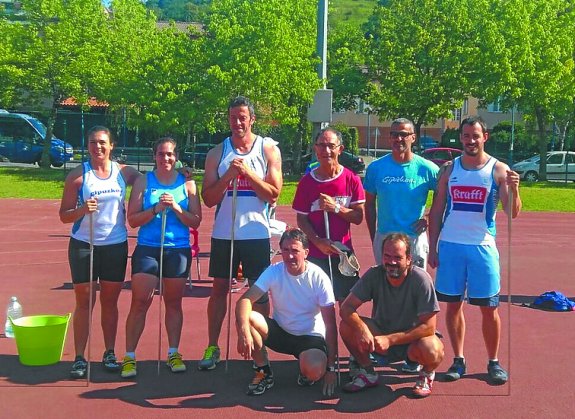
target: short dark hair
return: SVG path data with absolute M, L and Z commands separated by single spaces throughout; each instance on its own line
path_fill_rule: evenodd
M 230 101 L 228 105 L 228 113 L 229 115 L 229 111 L 233 108 L 244 106 L 248 108 L 250 116 L 254 116 L 255 114 L 254 107 L 250 100 L 247 97 L 243 96 L 237 96 Z
M 412 130 L 416 130 L 415 129 L 414 123 L 410 120 L 406 118 L 395 118 L 391 123 L 390 127 L 396 125 L 410 125 L 412 128 Z
M 340 145 L 343 145 L 343 140 L 342 133 L 336 129 L 331 127 L 327 127 L 319 131 L 315 138 L 315 142 L 326 132 L 331 132 L 335 134 L 338 140 Z
M 406 247 L 406 255 L 407 257 L 411 257 L 411 242 L 409 238 L 406 234 L 402 233 L 391 233 L 384 237 L 381 250 L 383 254 L 383 249 L 386 243 L 389 242 L 404 242 L 404 243 Z
M 297 228 L 289 228 L 284 231 L 281 237 L 279 242 L 280 248 L 284 241 L 289 239 L 299 241 L 301 242 L 304 249 L 309 249 L 309 242 L 307 237 L 305 233 L 301 229 Z
M 474 126 L 475 124 L 479 124 L 481 128 L 483 133 L 484 133 L 488 132 L 486 124 L 484 120 L 479 116 L 470 116 L 462 120 L 462 121 L 459 128 L 460 133 L 461 133 L 463 128 L 465 125 Z
M 155 157 L 155 155 L 159 146 L 165 143 L 169 143 L 173 144 L 177 156 L 178 152 L 178 145 L 176 140 L 171 137 L 162 137 L 157 140 L 153 145 L 153 153 Z
M 87 138 L 89 139 L 97 132 L 103 132 L 107 134 L 108 135 L 110 144 L 115 144 L 115 141 L 113 136 L 109 128 L 106 127 L 101 125 L 95 125 L 88 130 L 87 134 Z

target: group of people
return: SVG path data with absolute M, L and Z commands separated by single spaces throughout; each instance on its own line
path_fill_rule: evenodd
M 296 357 L 299 362 L 298 386 L 309 386 L 321 380 L 324 395 L 333 395 L 337 383 L 338 339 L 336 300 L 339 307 L 339 333 L 350 355 L 350 379 L 342 389 L 353 393 L 379 384 L 373 363 L 404 362 L 402 370 L 420 373 L 412 392 L 415 397 L 430 396 L 436 371 L 444 356 L 444 347 L 436 327 L 440 301 L 446 302 L 446 325 L 455 359 L 445 376 L 454 381 L 465 375 L 463 300 L 481 307 L 483 335 L 488 354 L 488 374 L 492 383 L 504 384 L 509 377 L 497 359 L 501 326 L 498 312 L 500 284 L 498 255 L 495 243 L 495 211 L 500 198 L 505 212 L 515 218 L 520 211 L 519 176 L 483 150 L 489 135 L 483 121 L 473 116 L 461 122 L 462 156 L 440 168 L 412 152 L 415 135 L 413 122 L 402 118 L 391 122 L 391 153 L 368 166 L 364 181 L 338 162 L 343 149 L 342 134 L 329 126 L 318 134 L 314 144 L 318 165 L 300 179 L 292 206 L 297 214 L 297 228 L 287 228 L 280 240 L 281 262 L 270 266 L 270 237 L 269 208 L 277 202 L 282 186 L 281 154 L 275 141 L 252 133 L 256 112 L 248 99 L 241 96 L 231 101 L 227 109 L 231 135 L 207 154 L 201 195 L 206 207 L 217 207 L 212 231 L 209 270 L 213 285 L 208 305 L 208 343 L 197 369 L 213 370 L 220 361 L 219 337 L 228 308 L 229 272 L 237 272 L 240 263 L 250 286 L 235 305 L 238 353 L 253 361 L 254 376 L 246 393 L 260 396 L 275 383 L 266 348 Z M 99 281 L 105 349 L 103 367 L 130 378 L 137 374 L 135 352 L 158 281 L 162 282 L 166 310 L 165 323 L 169 344 L 167 364 L 173 373 L 187 370 L 178 348 L 183 323 L 182 297 L 190 266 L 189 228 L 197 228 L 203 218 L 195 182 L 175 169 L 177 156 L 175 140 L 163 137 L 154 145 L 155 170 L 145 175 L 110 160 L 113 144 L 109 130 L 96 126 L 89 134 L 90 160 L 72 171 L 67 177 L 60 212 L 61 221 L 74 224 L 68 252 L 76 299 L 74 326 L 76 358 L 70 375 L 84 378 L 87 366 L 84 354 L 88 338 L 89 298 L 90 243 L 93 243 L 93 280 Z M 120 364 L 114 352 L 118 315 L 117 303 L 125 273 L 128 252 L 124 202 L 127 185 L 133 185 L 126 216 L 131 227 L 139 227 L 137 246 L 132 256 L 132 302 L 126 325 L 126 354 Z M 376 264 L 360 276 L 358 265 L 342 266 L 354 257 L 350 224 L 361 225 L 365 214 Z M 371 300 L 373 305 L 371 317 L 358 315 L 358 308 Z M 427 216 L 424 209 L 430 191 L 434 201 Z M 437 268 L 435 284 L 425 268 Z M 270 317 L 270 296 L 274 311 Z

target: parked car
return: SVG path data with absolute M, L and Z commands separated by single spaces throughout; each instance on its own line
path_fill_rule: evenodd
M 37 164 L 41 159 L 47 129 L 41 121 L 29 115 L 18 113 L 13 113 L 0 109 L 0 155 L 12 162 Z M 62 166 L 66 162 L 72 160 L 73 156 L 73 149 L 71 145 L 53 136 L 50 149 L 50 161 L 53 166 L 58 167 Z
M 190 167 L 194 167 L 197 169 L 205 169 L 205 162 L 208 151 L 215 147 L 218 144 L 206 143 L 197 143 L 194 148 L 186 148 L 180 155 L 180 161 L 186 165 Z
M 338 160 L 340 164 L 349 169 L 355 173 L 359 175 L 363 174 L 365 171 L 365 162 L 361 157 L 351 153 L 345 150 L 344 149 L 341 155 L 340 155 Z M 315 156 L 306 166 L 307 167 L 306 172 L 307 174 L 309 168 L 316 162 Z M 302 161 L 306 162 L 310 160 L 310 154 L 302 156 Z
M 575 152 L 559 151 L 547 152 L 546 169 L 548 180 L 568 180 L 575 181 Z M 521 177 L 521 179 L 532 182 L 539 180 L 539 170 L 540 156 L 536 155 L 523 161 L 519 162 L 512 166 L 512 169 L 518 173 Z
M 462 150 L 453 148 L 441 147 L 437 147 L 435 148 L 429 148 L 425 150 L 421 153 L 421 156 L 436 163 L 439 166 L 443 165 L 445 162 L 450 161 L 454 159 L 462 154 Z

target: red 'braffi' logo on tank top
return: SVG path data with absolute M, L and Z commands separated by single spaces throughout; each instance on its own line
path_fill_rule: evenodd
M 487 189 L 483 187 L 471 186 L 451 186 L 451 194 L 453 205 L 453 210 L 457 211 L 478 212 L 482 213 L 487 194 Z
M 248 179 L 241 175 L 238 178 L 238 183 L 237 192 L 238 196 L 256 196 L 255 192 L 254 192 L 253 188 Z M 233 193 L 233 184 L 231 181 L 227 190 L 227 195 L 231 197 Z

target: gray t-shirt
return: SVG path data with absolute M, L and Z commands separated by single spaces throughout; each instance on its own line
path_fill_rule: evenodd
M 372 318 L 385 335 L 410 329 L 420 323 L 419 316 L 439 311 L 439 306 L 431 278 L 426 271 L 418 267 L 414 267 L 399 287 L 393 287 L 387 280 L 384 268 L 380 265 L 369 269 L 350 291 L 363 302 L 373 300 Z

